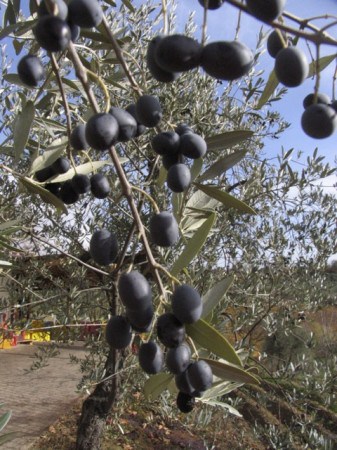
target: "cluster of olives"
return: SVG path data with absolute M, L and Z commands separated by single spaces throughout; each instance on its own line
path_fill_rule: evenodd
M 177 193 L 185 191 L 189 186 L 191 182 L 191 175 L 189 167 L 184 162 L 184 157 L 192 159 L 197 159 L 203 157 L 206 153 L 207 149 L 207 145 L 204 139 L 199 135 L 193 132 L 191 128 L 185 124 L 181 124 L 173 131 L 160 132 L 152 138 L 152 147 L 155 152 L 163 157 L 163 166 L 168 170 L 167 179 L 167 185 L 172 191 Z
M 284 47 L 284 43 L 288 42 L 285 34 L 280 34 L 275 30 L 270 33 L 267 42 L 267 48 L 268 52 L 275 60 L 275 72 L 278 79 L 281 83 L 288 87 L 295 87 L 300 85 L 307 78 L 309 71 L 309 64 L 305 55 L 301 50 L 296 47 Z M 309 136 L 318 139 L 325 138 L 331 136 L 337 128 L 337 101 L 332 102 L 328 95 L 318 92 L 316 95 L 312 94 L 307 95 L 303 101 L 303 105 L 305 110 L 302 115 L 301 124 L 303 131 Z
M 309 64 L 305 54 L 302 50 L 294 46 L 287 46 L 287 36 L 283 33 L 275 30 L 270 33 L 267 42 L 267 48 L 268 52 L 275 60 L 275 73 L 278 81 L 287 87 L 296 87 L 302 84 L 309 74 Z M 331 136 L 337 128 L 337 112 L 336 102 L 331 102 L 325 94 L 318 93 L 316 96 L 310 96 L 311 100 L 310 104 L 305 104 L 305 110 L 302 116 L 301 125 L 304 132 L 309 136 L 318 139 L 325 138 Z M 202 65 L 207 73 L 217 78 L 230 80 L 237 77 L 229 78 L 227 73 L 223 78 L 223 72 L 229 71 L 230 75 L 235 73 L 235 66 L 237 66 L 239 73 L 242 69 L 239 63 L 233 61 L 233 67 L 229 63 L 230 59 L 226 62 L 224 56 L 219 55 L 223 52 L 229 59 L 229 53 L 225 52 L 224 43 L 214 43 L 206 45 L 203 52 L 206 52 L 207 47 L 214 46 L 214 51 L 209 51 L 208 66 L 203 61 Z M 282 13 L 285 6 L 286 0 L 272 0 L 266 1 L 246 0 L 245 2 L 248 10 L 253 16 L 262 21 L 269 23 L 277 19 Z M 201 5 L 211 10 L 219 9 L 224 3 L 224 0 L 198 0 Z M 149 49 L 148 63 L 150 60 L 149 69 L 155 77 L 155 44 L 152 43 L 151 52 Z M 243 50 L 237 53 L 242 58 Z M 158 65 L 162 62 L 159 58 Z M 226 67 L 222 67 L 221 61 Z M 216 53 L 218 56 L 214 57 Z
M 159 316 L 156 323 L 157 337 L 160 343 L 166 347 L 166 359 L 160 345 L 153 339 L 141 344 L 138 357 L 141 368 L 148 374 L 156 374 L 163 370 L 165 360 L 167 369 L 175 376 L 176 385 L 179 391 L 177 402 L 179 409 L 184 412 L 188 412 L 192 410 L 194 402 L 194 398 L 199 396 L 212 385 L 213 375 L 210 366 L 203 360 L 191 361 L 191 351 L 185 340 L 185 323 L 195 323 L 202 315 L 202 299 L 196 290 L 190 286 L 185 284 L 177 287 L 172 296 L 172 313 L 168 312 Z M 123 349 L 130 345 L 133 331 L 137 333 L 142 333 L 150 330 L 154 315 L 151 288 L 145 277 L 137 271 L 122 274 L 118 282 L 118 290 L 120 299 L 125 309 L 125 315 L 114 316 L 109 319 L 106 328 L 106 340 L 111 347 L 117 349 Z M 112 250 L 111 255 L 115 252 L 116 248 L 112 243 L 111 237 L 104 231 L 108 247 Z M 94 234 L 91 246 L 91 253 L 95 254 L 98 248 L 92 248 L 98 234 Z M 95 233 L 102 233 L 101 230 Z
M 110 192 L 110 186 L 107 178 L 102 173 L 96 173 L 89 178 L 87 175 L 81 174 L 75 174 L 71 179 L 64 182 L 46 183 L 44 187 L 53 194 L 61 199 L 66 204 L 72 204 L 79 200 L 81 194 L 84 194 L 90 191 L 95 198 L 102 199 L 106 198 Z M 70 161 L 64 157 L 60 157 L 50 165 L 36 172 L 35 177 L 37 181 L 43 183 L 56 176 L 67 173 L 70 168 Z
M 130 104 L 125 110 L 117 107 L 112 107 L 108 113 L 98 113 L 92 116 L 85 125 L 80 125 L 74 129 L 71 139 L 71 143 L 75 150 L 85 149 L 91 147 L 97 150 L 103 151 L 119 142 L 125 142 L 137 137 L 145 132 L 146 127 L 156 127 L 162 118 L 162 113 L 161 106 L 157 97 L 149 95 L 143 95 L 137 100 L 136 104 Z
M 103 12 L 97 0 L 71 0 L 67 3 L 63 0 L 56 0 L 55 10 L 53 15 L 48 10 L 45 0 L 42 0 L 38 8 L 38 21 L 33 30 L 36 39 L 40 46 L 47 51 L 52 52 L 64 51 L 68 46 L 70 41 L 74 42 L 80 37 L 80 28 L 91 28 L 99 25 L 103 18 Z M 19 60 L 18 69 L 18 74 L 21 81 L 26 85 L 30 87 L 36 87 L 40 81 L 42 81 L 45 75 L 45 71 L 42 63 L 39 57 L 31 54 L 28 54 Z
M 190 37 L 179 34 L 164 36 L 156 36 L 149 43 L 147 51 L 147 62 L 148 68 L 152 76 L 158 81 L 168 83 L 176 80 L 181 73 L 200 66 L 204 69 L 207 74 L 215 78 L 223 80 L 233 80 L 239 78 L 248 73 L 253 64 L 253 55 L 250 49 L 243 44 L 237 41 L 223 41 L 213 42 L 203 46 L 196 40 Z

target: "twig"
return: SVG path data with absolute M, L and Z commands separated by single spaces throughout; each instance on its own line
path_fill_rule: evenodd
M 308 23 L 304 20 L 284 11 L 283 16 L 291 19 L 295 21 L 301 25 L 316 31 L 315 33 L 310 33 L 297 29 L 276 21 L 271 22 L 270 24 L 273 28 L 282 30 L 291 34 L 308 40 L 316 44 L 323 44 L 328 45 L 337 46 L 337 40 L 329 35 L 321 33 L 320 29 Z M 250 13 L 247 7 L 241 3 L 236 0 L 227 0 L 227 4 L 228 3 L 237 8 L 254 17 L 253 13 Z
M 32 237 L 32 239 L 35 239 L 41 242 L 58 251 L 62 254 L 74 260 L 75 261 L 91 270 L 103 275 L 109 276 L 110 274 L 86 263 L 82 261 L 78 258 L 68 253 L 51 243 L 51 242 L 44 239 L 36 235 L 29 229 L 22 228 L 24 229 L 22 230 Z
M 116 39 L 113 34 L 107 21 L 105 17 L 103 15 L 103 20 L 102 22 L 110 40 L 113 48 L 118 59 L 121 64 L 124 71 L 131 85 L 137 96 L 139 96 L 143 93 L 141 89 L 138 85 L 131 72 L 123 56 L 122 50 L 121 49 Z

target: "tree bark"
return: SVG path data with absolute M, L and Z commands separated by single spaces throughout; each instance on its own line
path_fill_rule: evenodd
M 121 360 L 117 355 L 117 351 L 111 348 L 105 365 L 106 373 L 105 378 L 111 377 L 97 385 L 94 390 L 83 403 L 82 410 L 78 426 L 77 435 L 76 450 L 99 450 L 101 447 L 101 439 L 106 423 L 107 417 L 116 399 L 118 391 L 118 376 L 115 374 L 120 370 Z
M 118 394 L 119 380 L 118 374 L 123 365 L 123 358 L 121 353 L 116 351 L 116 349 L 110 348 L 105 365 L 105 375 L 104 380 L 97 385 L 94 390 L 83 403 L 82 410 L 78 425 L 77 434 L 76 450 L 99 450 L 101 447 L 101 442 L 106 423 L 107 417 L 115 401 Z M 106 291 L 109 298 L 111 315 L 116 315 L 117 307 L 116 303 L 117 293 L 115 283 L 110 291 Z

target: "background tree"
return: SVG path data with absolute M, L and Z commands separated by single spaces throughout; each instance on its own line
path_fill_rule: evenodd
M 270 346 L 262 349 L 254 342 L 254 333 L 261 328 L 269 335 L 293 332 L 296 311 L 315 309 L 334 302 L 333 278 L 325 272 L 327 257 L 337 249 L 334 235 L 336 208 L 334 198 L 313 182 L 334 172 L 316 150 L 302 172 L 296 172 L 290 161 L 294 150 L 282 151 L 277 161 L 268 159 L 263 150 L 264 138 L 276 139 L 288 124 L 267 106 L 284 94 L 284 88 L 275 91 L 266 85 L 254 66 L 242 80 L 222 84 L 198 70 L 183 73 L 174 83 L 162 84 L 154 80 L 146 65 L 147 46 L 159 26 L 166 35 L 175 33 L 174 3 L 156 8 L 149 2 L 137 8 L 125 1 L 119 10 L 110 2 L 102 2 L 105 20 L 95 31 L 82 29 L 80 41 L 59 54 L 44 54 L 43 61 L 47 69 L 46 81 L 36 90 L 23 88 L 17 74 L 9 73 L 10 64 L 4 54 L 1 97 L 3 142 L 1 148 L 2 220 L 17 219 L 22 228 L 14 241 L 28 256 L 15 260 L 15 269 L 20 273 L 20 266 L 29 264 L 29 274 L 19 280 L 6 273 L 19 288 L 12 293 L 12 301 L 30 303 L 30 318 L 54 314 L 62 328 L 57 339 L 75 339 L 80 335 L 80 320 L 101 321 L 122 311 L 115 286 L 120 274 L 129 268 L 136 268 L 150 280 L 158 306 L 172 290 L 176 278 L 193 286 L 204 296 L 208 321 L 231 341 L 242 357 L 242 364 L 251 364 L 255 348 L 276 353 Z M 85 123 L 95 111 L 95 98 L 102 111 L 113 105 L 124 108 L 137 99 L 142 91 L 157 95 L 164 111 L 162 130 L 172 129 L 184 121 L 207 140 L 208 151 L 202 162 L 196 159 L 190 167 L 194 184 L 182 194 L 171 193 L 165 185 L 166 171 L 149 143 L 156 132 L 151 130 L 127 144 L 119 143 L 110 153 L 73 151 L 69 143 L 70 132 L 76 124 Z M 78 432 L 78 448 L 97 448 L 107 416 L 116 398 L 119 381 L 125 384 L 137 357 L 127 350 L 119 351 L 108 347 L 102 337 L 90 343 L 94 356 L 87 360 L 87 375 L 81 383 L 86 389 L 99 382 L 84 404 Z M 87 195 L 68 208 L 36 179 L 36 173 L 65 153 L 85 174 L 99 171 L 107 175 L 112 190 L 106 199 L 98 200 Z M 30 3 L 31 17 L 24 20 L 18 3 L 8 2 L 2 36 L 12 33 L 17 54 L 40 52 L 31 30 L 36 21 L 36 3 Z M 164 251 L 152 245 L 149 252 L 142 226 L 147 228 L 154 209 L 153 202 L 160 211 L 172 209 L 179 224 L 181 238 L 178 244 Z M 115 231 L 122 250 L 116 264 L 102 270 L 89 258 L 88 241 L 97 226 Z M 191 327 L 187 332 L 196 344 L 209 349 L 212 357 L 238 358 L 223 337 L 220 349 L 200 340 L 200 329 Z M 156 382 L 160 380 L 163 389 L 172 383 L 172 376 L 160 376 L 147 382 L 145 391 L 153 396 L 161 394 Z M 52 275 L 46 255 L 61 256 L 59 266 L 63 271 Z M 47 181 L 49 185 L 70 179 L 75 172 L 71 171 Z M 187 36 L 194 36 L 195 26 L 191 17 L 184 30 Z M 253 58 L 258 61 L 264 43 L 262 34 Z M 334 56 L 312 65 L 312 72 L 333 60 Z M 245 382 L 255 382 L 236 360 Z M 225 378 L 224 390 L 236 379 Z M 138 214 L 130 207 L 130 201 L 138 205 Z M 332 39 L 314 32 L 323 42 Z M 122 176 L 116 160 L 117 155 L 123 166 Z M 134 187 L 130 193 L 124 180 Z M 276 27 L 283 29 L 286 25 L 277 22 Z M 246 9 L 235 2 L 229 2 L 241 9 Z M 207 394 L 201 401 L 208 402 Z

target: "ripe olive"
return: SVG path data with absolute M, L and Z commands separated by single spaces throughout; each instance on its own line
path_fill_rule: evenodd
M 62 201 L 66 204 L 72 204 L 79 200 L 79 195 L 74 189 L 72 185 L 71 180 L 66 180 L 62 185 L 60 189 L 59 195 Z
M 178 193 L 186 191 L 190 185 L 191 181 L 191 174 L 190 170 L 188 166 L 182 163 L 178 163 L 171 166 L 168 171 L 167 176 L 167 185 L 173 192 Z
M 103 16 L 103 12 L 101 6 L 97 0 L 71 0 L 68 5 L 69 11 L 69 18 L 72 22 L 80 27 L 85 28 L 90 28 L 98 26 L 102 22 Z
M 105 229 L 99 229 L 94 232 L 91 238 L 90 243 L 90 254 L 93 259 L 97 264 L 104 265 L 109 265 L 114 262 L 117 257 L 118 251 L 118 244 L 117 237 L 112 233 Z
M 47 15 L 40 18 L 37 23 L 33 31 L 37 41 L 41 47 L 48 51 L 52 52 L 56 52 L 65 50 L 68 46 L 71 39 L 71 31 L 67 23 L 63 20 L 56 16 Z
M 109 112 L 117 121 L 119 128 L 118 141 L 125 142 L 135 137 L 137 133 L 137 123 L 134 117 L 127 111 L 121 108 L 115 107 L 111 107 Z
M 253 16 L 262 21 L 267 22 L 271 22 L 275 20 L 283 11 L 286 1 L 287 0 L 246 0 L 246 4 L 249 11 Z
M 184 341 L 185 337 L 185 328 L 183 324 L 171 313 L 165 313 L 158 317 L 157 324 L 157 334 L 159 339 L 166 347 L 171 348 L 177 347 L 179 345 Z
M 138 100 L 136 104 L 136 114 L 139 122 L 147 127 L 154 127 L 159 124 L 162 118 L 162 111 L 161 106 L 157 97 L 149 95 L 142 95 Z
M 119 131 L 118 123 L 116 119 L 111 114 L 107 113 L 99 113 L 92 116 L 87 122 L 85 132 L 85 136 L 87 141 L 91 147 L 97 150 L 106 150 L 117 142 Z
M 154 136 L 151 143 L 153 149 L 157 154 L 162 155 L 173 154 L 178 152 L 179 148 L 180 140 L 180 136 L 176 132 L 168 131 L 166 132 L 162 132 Z
M 166 83 L 175 81 L 180 74 L 176 72 L 172 72 L 164 70 L 158 65 L 155 58 L 155 54 L 157 49 L 158 44 L 163 38 L 163 36 L 156 36 L 150 41 L 148 45 L 146 58 L 147 62 L 147 66 L 153 78 L 160 82 Z
M 191 356 L 191 351 L 189 347 L 185 342 L 175 348 L 170 348 L 167 353 L 166 358 L 166 365 L 170 372 L 175 374 L 179 374 L 185 371 L 189 365 Z
M 243 44 L 237 41 L 219 41 L 207 44 L 203 49 L 201 59 L 201 65 L 207 74 L 217 79 L 226 80 L 233 80 L 241 77 L 247 74 L 253 65 L 254 58 L 250 49 Z
M 40 81 L 44 78 L 45 74 L 45 70 L 39 57 L 29 54 L 21 58 L 18 64 L 17 68 L 19 77 L 22 82 L 28 86 L 32 87 L 36 87 Z
M 188 413 L 192 411 L 195 405 L 195 398 L 192 396 L 183 392 L 179 392 L 177 396 L 177 401 L 176 399 L 177 406 L 180 411 L 184 413 Z
M 97 173 L 90 178 L 91 192 L 93 196 L 99 199 L 103 199 L 107 197 L 109 194 L 111 189 L 108 180 L 103 174 L 99 173 Z
M 119 279 L 118 284 L 118 290 L 121 300 L 125 307 L 132 311 L 141 311 L 146 309 L 152 305 L 152 295 L 151 288 L 146 278 L 139 272 L 135 270 L 130 272 L 122 274 Z
M 132 338 L 132 332 L 131 327 L 129 323 L 125 317 L 121 316 L 114 316 L 109 319 L 107 325 L 105 334 L 107 343 L 113 348 L 118 349 L 123 349 L 127 347 L 130 343 Z
M 149 226 L 151 239 L 156 245 L 164 247 L 168 247 L 174 245 L 178 241 L 179 237 L 179 228 L 175 218 L 171 213 L 166 211 L 158 213 L 151 218 Z
M 155 341 L 151 341 L 142 344 L 139 350 L 139 363 L 141 367 L 146 373 L 151 374 L 155 374 L 160 372 L 163 366 L 163 359 L 164 361 L 163 353 L 160 347 Z
M 181 285 L 177 286 L 173 293 L 172 298 L 172 310 L 175 316 L 183 323 L 191 324 L 199 320 L 201 316 L 203 308 L 202 300 L 198 292 L 192 287 L 186 284 Z
M 281 50 L 277 53 L 275 60 L 275 72 L 278 80 L 284 85 L 288 87 L 296 87 L 303 83 L 308 75 L 309 71 L 309 65 L 306 57 L 303 51 L 296 47 L 289 47 Z
M 337 112 L 331 107 L 327 105 L 323 104 L 312 104 L 311 106 L 307 107 L 303 113 L 301 120 L 301 124 L 302 128 L 307 135 L 313 138 L 320 139 L 326 138 L 332 135 L 336 131 L 337 127 Z
M 200 59 L 202 48 L 199 42 L 192 38 L 181 34 L 175 34 L 166 36 L 159 40 L 156 46 L 154 58 L 158 66 L 164 70 L 170 72 L 183 72 L 197 67 L 200 63 Z

